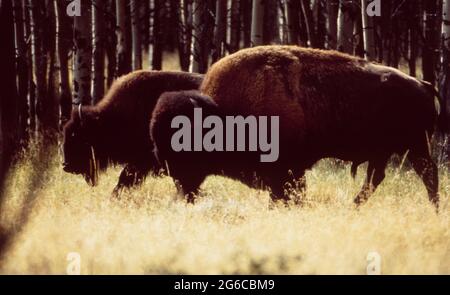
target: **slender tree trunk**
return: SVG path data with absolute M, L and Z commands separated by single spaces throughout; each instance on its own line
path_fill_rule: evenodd
M 150 19 L 149 15 L 151 15 L 149 4 L 149 0 L 144 0 L 146 1 L 141 1 L 140 5 L 139 14 L 140 26 L 141 42 L 142 60 L 143 68 L 145 68 L 144 61 L 144 55 L 149 53 L 148 52 L 149 46 L 149 41 L 150 33 L 149 35 L 150 25 Z M 174 0 L 170 0 L 172 4 L 172 2 L 178 2 L 180 1 Z M 175 9 L 174 14 L 178 13 Z
M 47 68 L 47 58 L 44 51 L 43 32 L 43 21 L 44 17 L 43 10 L 43 6 L 44 2 L 37 2 L 32 0 L 28 0 L 30 19 L 30 24 L 31 46 L 33 65 L 33 79 L 35 87 L 35 96 L 36 104 L 31 107 L 33 107 L 32 111 L 36 110 L 36 115 L 38 119 L 38 130 L 42 132 L 46 130 L 42 111 L 46 100 L 47 92 L 46 78 Z
M 311 47 L 316 47 L 317 43 L 317 40 L 316 42 L 317 37 L 315 33 L 314 32 L 315 25 L 314 24 L 314 18 L 312 10 L 310 5 L 310 1 L 308 0 L 301 0 L 302 15 L 304 20 L 306 35 L 307 33 L 307 38 Z
M 392 20 L 392 33 L 391 48 L 390 53 L 391 51 L 391 66 L 397 68 L 399 67 L 400 58 L 400 54 L 401 40 L 400 41 L 401 36 L 401 32 L 399 31 L 400 21 L 398 17 L 394 17 Z
M 278 15 L 279 23 L 279 28 L 280 44 L 288 44 L 288 27 L 286 6 L 287 4 L 285 0 L 280 0 L 279 3 Z
M 444 0 L 443 3 L 442 35 L 441 39 L 442 41 L 442 60 L 440 81 L 439 85 L 440 93 L 442 97 L 441 110 L 442 114 L 440 120 L 444 121 L 439 123 L 440 127 L 444 129 L 443 131 L 447 130 L 447 134 L 444 135 L 444 138 L 447 137 L 447 140 L 444 139 L 444 144 L 447 143 L 445 154 L 446 158 L 450 163 L 450 134 L 448 134 L 448 130 L 450 130 L 450 0 Z
M 93 55 L 92 60 L 93 64 L 92 83 L 92 95 L 93 103 L 95 104 L 100 101 L 103 97 L 105 92 L 105 53 L 104 49 L 106 43 L 104 39 L 105 35 L 105 17 L 104 10 L 106 6 L 106 0 L 92 0 L 92 13 L 93 51 Z
M 381 7 L 382 8 L 381 21 L 382 48 L 383 52 L 382 56 L 383 56 L 382 60 L 384 64 L 388 65 L 392 64 L 391 52 L 392 34 L 392 4 L 391 0 L 386 0 Z
M 153 27 L 152 35 L 153 39 L 152 57 L 152 61 L 151 65 L 153 70 L 162 70 L 162 60 L 164 36 L 163 29 L 163 23 L 165 11 L 164 8 L 164 0 L 153 0 L 152 2 L 154 10 Z
M 299 39 L 300 21 L 299 17 L 300 13 L 300 2 L 295 0 L 287 0 L 283 3 L 285 4 L 285 8 L 287 19 L 287 43 L 290 44 L 298 45 L 299 43 Z
M 0 47 L 0 63 L 2 67 L 2 71 L 5 73 L 0 81 L 0 85 L 1 89 L 0 94 L 0 197 L 3 189 L 3 181 L 12 159 L 18 145 L 17 129 L 18 125 L 18 118 L 17 105 L 18 99 L 17 95 L 16 82 L 14 42 L 14 31 L 13 12 L 11 0 L 2 0 L 0 3 L 0 41 L 2 45 Z
M 57 25 L 56 24 L 57 38 L 58 57 L 59 65 L 59 92 L 60 94 L 59 101 L 61 117 L 61 127 L 70 119 L 72 98 L 71 94 L 69 78 L 69 53 L 72 42 L 68 42 L 67 37 L 71 35 L 71 31 L 70 20 L 66 13 L 66 6 L 60 1 L 54 0 L 54 7 L 56 13 Z
M 352 9 L 353 3 L 350 1 L 341 1 L 339 10 L 338 15 L 338 50 L 346 53 L 353 54 L 353 22 Z
M 252 0 L 241 0 L 240 4 L 241 10 L 241 18 L 243 34 L 243 44 L 244 48 L 245 48 L 251 47 L 251 37 L 252 15 Z
M 192 44 L 191 57 L 190 72 L 200 72 L 200 68 L 205 66 L 201 64 L 202 62 L 202 54 L 201 50 L 202 42 L 201 37 L 202 39 L 202 25 L 203 27 L 202 19 L 203 9 L 206 9 L 206 4 L 205 6 L 204 0 L 193 0 L 193 25 Z
M 189 71 L 190 59 L 191 52 L 192 32 L 191 14 L 192 8 L 190 0 L 172 0 L 172 7 L 174 7 L 177 19 L 177 33 L 179 60 L 182 71 Z
M 233 53 L 239 50 L 240 36 L 240 14 L 239 16 L 240 9 L 240 5 L 239 0 L 231 0 L 230 15 L 230 34 L 229 49 L 230 53 Z
M 327 45 L 328 49 L 337 49 L 338 24 L 339 2 L 339 0 L 330 0 L 332 1 L 327 1 L 327 12 L 328 16 L 327 21 Z
M 437 4 L 438 0 L 426 0 L 425 3 L 425 42 L 423 50 L 423 63 L 422 61 L 423 79 L 435 85 L 436 79 L 436 67 L 438 47 L 438 40 L 436 32 L 437 30 L 437 15 L 438 9 Z
M 33 57 L 32 53 L 33 49 L 32 47 L 31 22 L 31 10 L 28 4 L 28 0 L 22 0 L 23 13 L 24 23 L 24 31 L 27 42 L 26 58 L 28 71 L 28 97 L 27 101 L 28 105 L 28 113 L 29 125 L 27 137 L 33 134 L 36 130 L 36 122 L 35 101 L 36 89 L 33 76 L 34 71 L 33 66 Z
M 252 46 L 258 46 L 263 44 L 263 34 L 264 6 L 264 0 L 253 0 L 252 15 L 251 39 L 251 41 Z
M 57 75 L 56 71 L 58 67 L 56 49 L 57 42 L 56 39 L 56 15 L 55 8 L 53 4 L 53 0 L 45 0 L 45 11 L 44 40 L 45 51 L 48 58 L 48 63 L 46 75 L 47 89 L 46 91 L 47 95 L 45 101 L 42 101 L 40 105 L 40 112 L 42 113 L 42 117 L 45 122 L 46 133 L 51 136 L 47 138 L 52 140 L 54 144 L 56 140 L 55 134 L 57 134 L 59 123 L 59 91 Z
M 117 41 L 117 62 L 116 60 L 117 68 L 117 75 L 121 76 L 130 72 L 131 70 L 131 63 L 130 42 L 129 29 L 127 19 L 127 2 L 123 0 L 116 0 L 116 5 Z
M 92 104 L 91 93 L 91 83 L 92 61 L 92 51 L 91 12 L 91 1 L 83 0 L 81 2 L 81 16 L 74 16 L 74 57 L 73 90 L 73 104 L 80 104 L 87 105 Z
M 28 94 L 28 76 L 26 52 L 24 29 L 24 25 L 22 1 L 16 1 L 12 1 L 13 5 L 14 20 L 15 42 L 16 65 L 18 97 L 18 116 L 19 120 L 18 125 L 18 135 L 21 140 L 26 140 L 26 133 L 28 121 L 27 92 Z
M 214 35 L 214 50 L 212 56 L 212 61 L 215 62 L 221 58 L 225 55 L 226 37 L 227 13 L 227 1 L 216 1 L 216 19 Z
M 419 38 L 418 38 L 420 22 L 421 21 L 420 14 L 420 1 L 414 1 L 409 3 L 408 4 L 408 9 L 409 15 L 408 19 L 409 49 L 409 56 L 408 60 L 409 70 L 409 74 L 414 77 L 417 75 L 416 70 L 416 61 L 418 54 L 419 42 Z
M 155 10 L 155 0 L 148 0 L 149 8 L 148 20 L 149 24 L 148 39 L 148 55 L 149 67 L 152 68 L 153 64 L 153 60 L 154 44 L 155 40 L 154 33 L 155 19 L 157 15 L 156 11 Z M 182 2 L 186 0 L 180 0 Z
M 376 58 L 376 47 L 374 38 L 375 36 L 373 20 L 373 17 L 370 17 L 366 12 L 368 4 L 371 3 L 367 0 L 361 0 L 361 12 L 363 25 L 364 47 L 364 55 L 367 60 L 374 61 Z
M 132 67 L 133 71 L 138 70 L 142 68 L 142 62 L 141 39 L 140 25 L 139 14 L 139 4 L 137 0 L 130 0 L 131 18 L 132 43 Z
M 356 4 L 351 8 L 353 9 L 352 13 L 354 22 L 353 23 L 354 26 L 353 31 L 353 41 L 354 47 L 353 54 L 362 57 L 364 57 L 364 37 L 361 10 L 359 6 L 361 4 L 354 2 Z
M 2 109 L 0 109 L 0 205 L 3 201 L 3 197 L 4 185 L 5 176 L 7 172 L 5 160 L 5 144 L 3 130 L 3 123 L 2 125 L 3 118 L 2 113 Z M 1 236 L 4 233 L 0 232 L 0 249 L 2 249 L 4 242 L 5 237 Z M 0 96 L 0 107 L 3 103 L 3 98 L 1 93 Z M 2 7 L 0 7 L 0 16 L 2 13 Z M 0 6 L 4 6 L 3 2 L 0 2 Z M 1 210 L 0 213 L 1 215 Z
M 314 22 L 313 20 L 314 28 L 314 35 L 316 36 L 315 40 L 316 44 L 315 43 L 314 47 L 319 48 L 325 48 L 326 34 L 327 33 L 326 26 L 326 19 L 325 15 L 326 9 L 325 5 L 324 0 L 314 0 L 313 5 L 313 12 Z
M 109 88 L 117 76 L 117 71 L 116 73 L 117 65 L 117 55 L 116 51 L 117 47 L 117 38 L 115 34 L 106 34 L 105 38 L 106 46 L 105 46 L 107 61 L 107 76 L 106 81 L 108 89 Z M 107 0 L 105 10 L 106 12 L 105 25 L 107 29 L 107 32 L 113 32 L 117 29 L 116 23 L 115 10 L 116 12 L 115 5 L 115 0 Z
M 279 27 L 280 27 L 278 14 L 279 8 L 279 1 L 268 0 L 264 0 L 264 5 L 263 30 L 263 44 L 280 44 L 281 40 L 280 41 Z
M 306 18 L 303 13 L 302 5 L 301 0 L 299 6 L 300 4 L 299 25 L 299 37 L 300 45 L 304 47 L 307 47 L 308 45 L 308 29 L 307 31 L 308 26 L 306 22 Z
M 193 46 L 190 71 L 193 72 L 206 73 L 208 66 L 208 61 L 210 48 L 209 31 L 212 28 L 211 23 L 212 19 L 210 14 L 208 10 L 209 6 L 208 0 L 194 0 L 193 12 L 194 22 L 194 29 L 192 45 Z

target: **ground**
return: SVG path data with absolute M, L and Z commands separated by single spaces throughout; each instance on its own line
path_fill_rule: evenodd
M 101 175 L 99 187 L 90 188 L 81 177 L 64 173 L 61 168 L 59 156 L 47 151 L 38 159 L 29 155 L 14 168 L 8 179 L 6 195 L 0 224 L 5 228 L 16 230 L 17 234 L 0 262 L 0 274 L 65 274 L 69 265 L 68 254 L 74 252 L 79 253 L 81 260 L 81 274 L 316 274 L 366 274 L 373 252 L 379 253 L 381 274 L 450 274 L 450 179 L 448 170 L 440 169 L 441 212 L 437 215 L 428 200 L 425 189 L 413 171 L 390 167 L 385 181 L 367 203 L 357 211 L 351 202 L 363 181 L 365 167 L 360 167 L 357 178 L 352 180 L 348 166 L 338 168 L 329 160 L 322 161 L 307 174 L 308 191 L 302 206 L 293 203 L 288 206 L 271 203 L 267 192 L 253 190 L 237 182 L 220 177 L 209 177 L 202 187 L 203 191 L 196 204 L 191 206 L 177 196 L 175 187 L 169 177 L 149 177 L 141 188 L 131 191 L 118 200 L 111 199 L 110 194 L 117 180 L 121 167 L 116 167 Z

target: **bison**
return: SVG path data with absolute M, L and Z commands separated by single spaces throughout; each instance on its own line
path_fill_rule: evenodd
M 156 160 L 148 151 L 154 148 L 149 136 L 149 127 L 150 117 L 157 100 L 161 93 L 168 91 L 198 89 L 203 79 L 203 75 L 180 72 L 146 71 L 137 71 L 121 77 L 115 81 L 103 99 L 94 106 L 76 106 L 71 114 L 71 118 L 64 127 L 63 158 L 64 156 L 63 168 L 66 172 L 83 175 L 88 183 L 96 185 L 98 172 L 104 170 L 112 163 L 125 164 L 124 168 L 120 175 L 118 183 L 113 192 L 115 196 L 124 188 L 139 184 L 150 171 L 156 171 L 160 169 Z
M 391 155 L 405 153 L 425 185 L 432 204 L 438 208 L 438 170 L 430 155 L 430 141 L 438 116 L 438 107 L 437 93 L 431 84 L 411 77 L 393 68 L 369 62 L 363 59 L 338 52 L 289 46 L 272 45 L 245 49 L 221 59 L 210 68 L 205 77 L 199 92 L 164 93 L 155 107 L 151 123 L 151 135 L 155 145 L 154 152 L 159 161 L 165 165 L 183 193 L 188 195 L 191 200 L 205 177 L 211 174 L 220 174 L 236 179 L 253 186 L 263 184 L 270 189 L 272 199 L 287 199 L 286 190 L 321 158 L 336 158 L 353 162 L 355 167 L 361 163 L 368 161 L 367 176 L 363 186 L 353 201 L 358 205 L 364 203 L 385 177 L 385 168 Z M 177 152 L 172 149 L 170 137 L 177 131 L 171 127 L 171 120 L 178 115 L 183 114 L 192 119 L 194 108 L 204 108 L 203 112 L 220 116 L 279 116 L 279 157 L 276 162 L 268 163 L 261 162 L 255 152 L 223 152 L 217 151 Z M 260 182 L 255 182 L 254 173 L 258 176 Z

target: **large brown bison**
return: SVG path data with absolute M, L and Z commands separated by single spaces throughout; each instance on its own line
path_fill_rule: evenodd
M 270 188 L 272 198 L 286 198 L 286 186 L 304 176 L 304 172 L 320 159 L 331 157 L 353 162 L 355 166 L 368 160 L 367 179 L 354 201 L 358 205 L 364 202 L 385 177 L 385 167 L 392 154 L 408 152 L 408 158 L 425 185 L 431 202 L 438 208 L 438 170 L 430 155 L 429 144 L 438 116 L 436 92 L 430 84 L 410 77 L 393 68 L 371 63 L 359 58 L 337 52 L 302 48 L 294 46 L 262 46 L 243 50 L 224 58 L 212 66 L 206 75 L 201 87 L 201 94 L 196 92 L 166 93 L 159 100 L 152 116 L 151 133 L 155 146 L 155 153 L 160 162 L 164 163 L 184 194 L 193 195 L 208 174 L 220 174 L 240 180 L 250 185 L 255 184 L 253 175 L 256 174 L 264 185 Z M 171 137 L 177 130 L 171 127 L 171 120 L 177 115 L 183 114 L 192 119 L 194 108 L 204 108 L 203 113 L 223 116 L 279 116 L 279 159 L 272 163 L 260 162 L 259 152 L 176 152 L 171 145 Z
M 70 121 L 64 126 L 64 137 L 63 152 L 64 158 L 63 169 L 67 172 L 84 175 L 89 184 L 95 185 L 98 171 L 105 170 L 110 163 L 124 164 L 125 167 L 120 175 L 118 184 L 114 190 L 115 195 L 123 188 L 139 184 L 150 171 L 157 171 L 159 167 L 152 154 L 147 152 L 153 148 L 149 135 L 149 124 L 151 114 L 158 98 L 163 92 L 181 90 L 198 89 L 204 75 L 179 72 L 143 71 L 137 71 L 122 77 L 115 81 L 103 99 L 95 106 L 75 106 Z

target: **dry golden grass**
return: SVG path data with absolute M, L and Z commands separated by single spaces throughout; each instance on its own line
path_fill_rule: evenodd
M 34 159 L 29 156 L 12 171 L 8 181 L 7 192 L 1 224 L 4 228 L 20 230 L 1 262 L 0 274 L 65 274 L 68 252 L 78 252 L 81 256 L 81 274 L 236 274 L 366 274 L 367 254 L 376 250 L 381 256 L 381 273 L 386 274 L 450 274 L 450 210 L 448 204 L 450 193 L 449 173 L 441 170 L 441 187 L 442 209 L 437 216 L 428 201 L 423 185 L 413 172 L 401 172 L 390 167 L 386 179 L 366 205 L 359 210 L 354 209 L 352 200 L 363 180 L 363 169 L 355 181 L 350 177 L 349 168 L 341 169 L 334 168 L 329 161 L 323 161 L 307 174 L 308 196 L 303 207 L 292 204 L 288 207 L 270 202 L 267 193 L 250 189 L 240 183 L 220 177 L 209 177 L 203 186 L 203 194 L 195 205 L 188 205 L 176 196 L 176 191 L 170 178 L 149 177 L 143 186 L 124 195 L 120 201 L 111 200 L 109 196 L 118 176 L 119 168 L 113 168 L 101 177 L 99 187 L 89 188 L 81 177 L 67 174 L 60 169 L 57 156 L 50 156 L 51 161 Z M 21 228 L 18 218 L 25 202 L 24 197 L 34 201 L 27 223 Z
M 167 71 L 179 71 L 181 70 L 178 53 L 177 51 L 173 52 L 168 51 L 164 51 L 163 53 L 162 64 L 162 70 Z M 151 68 L 148 54 L 144 53 L 143 56 L 143 69 L 149 69 Z

